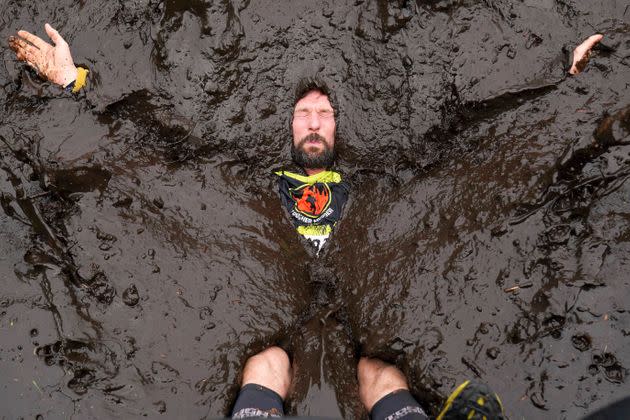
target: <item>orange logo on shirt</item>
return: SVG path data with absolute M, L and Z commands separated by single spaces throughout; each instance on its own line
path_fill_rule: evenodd
M 291 192 L 292 197 L 295 202 L 295 209 L 300 213 L 311 218 L 316 218 L 322 214 L 328 207 L 331 201 L 331 191 L 327 184 L 319 183 L 312 185 L 305 185 L 296 189 L 292 189 Z

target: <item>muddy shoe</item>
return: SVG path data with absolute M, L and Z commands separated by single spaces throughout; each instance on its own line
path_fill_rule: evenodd
M 436 420 L 458 420 L 462 419 L 485 420 L 502 420 L 506 418 L 504 414 L 502 404 L 498 396 L 487 385 L 471 381 L 466 381 L 457 387 L 454 392 L 450 395 Z

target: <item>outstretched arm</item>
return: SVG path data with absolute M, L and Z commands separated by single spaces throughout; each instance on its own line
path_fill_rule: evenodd
M 48 43 L 35 35 L 23 30 L 18 31 L 17 38 L 13 36 L 9 38 L 9 44 L 11 48 L 16 54 L 18 60 L 26 62 L 30 66 L 37 71 L 40 76 L 65 88 L 72 89 L 73 92 L 78 92 L 85 84 L 87 70 L 75 67 L 70 50 L 69 45 L 53 27 L 46 23 L 45 29 L 47 33 L 54 45 Z

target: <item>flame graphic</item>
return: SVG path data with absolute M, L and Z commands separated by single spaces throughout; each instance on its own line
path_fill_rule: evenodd
M 301 213 L 312 217 L 316 217 L 322 214 L 328 206 L 330 201 L 330 191 L 327 185 L 323 184 L 317 184 L 313 185 L 308 185 L 296 191 L 292 192 L 292 196 L 296 204 L 296 209 Z M 300 197 L 295 193 L 301 193 Z

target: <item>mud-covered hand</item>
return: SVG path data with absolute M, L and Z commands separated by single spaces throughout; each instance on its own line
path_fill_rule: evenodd
M 46 32 L 52 41 L 54 46 L 48 43 L 37 36 L 23 30 L 18 31 L 17 38 L 13 36 L 9 38 L 9 44 L 11 48 L 17 55 L 18 60 L 25 62 L 37 71 L 40 76 L 54 83 L 65 87 L 77 79 L 78 71 L 74 64 L 68 44 L 54 28 L 46 22 L 45 27 Z
M 584 41 L 574 49 L 573 54 L 573 60 L 572 65 L 569 71 L 570 75 L 576 75 L 583 71 L 587 64 L 590 57 L 592 48 L 603 39 L 603 35 L 599 34 L 596 34 L 591 36 Z

